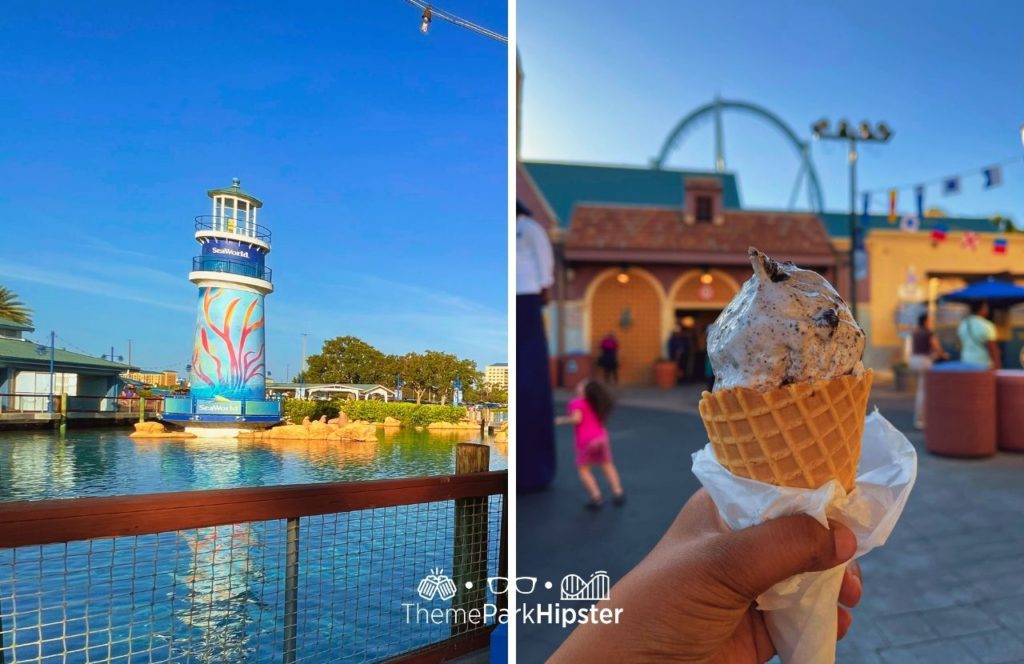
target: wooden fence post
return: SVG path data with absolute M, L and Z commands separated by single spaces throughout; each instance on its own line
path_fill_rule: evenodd
M 139 422 L 145 422 L 145 404 L 146 400 L 145 397 L 139 396 Z
M 477 608 L 482 615 L 486 599 L 488 568 L 488 544 L 489 510 L 488 497 L 457 498 L 455 502 L 453 576 L 457 591 L 452 604 L 457 616 L 459 608 L 468 612 Z M 461 443 L 456 446 L 456 474 L 486 472 L 489 468 L 489 457 L 490 449 L 487 445 L 472 443 Z M 477 617 L 476 624 L 468 620 L 451 625 L 452 636 L 460 635 L 480 626 L 483 617 Z M 467 582 L 473 584 L 468 589 Z

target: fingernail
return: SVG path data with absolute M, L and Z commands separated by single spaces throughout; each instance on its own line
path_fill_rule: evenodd
M 839 523 L 834 521 L 830 523 L 833 534 L 835 550 L 835 554 L 838 561 L 844 562 L 850 559 L 856 553 L 857 545 L 856 537 L 850 529 Z

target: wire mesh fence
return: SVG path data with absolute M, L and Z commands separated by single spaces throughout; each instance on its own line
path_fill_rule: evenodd
M 106 522 L 114 535 L 134 529 L 137 535 L 34 544 L 23 542 L 53 539 L 59 515 L 41 508 L 22 518 L 0 516 L 0 543 L 11 539 L 6 528 L 19 522 L 31 531 L 0 551 L 0 659 L 4 662 L 205 662 L 374 662 L 444 643 L 455 637 L 485 635 L 494 624 L 503 599 L 488 591 L 488 578 L 502 575 L 505 473 L 487 473 L 490 482 L 445 489 L 446 478 L 421 478 L 417 489 L 363 498 L 343 495 L 356 485 L 332 485 L 338 501 L 351 503 L 354 509 L 339 509 L 310 495 L 300 502 L 317 508 L 282 507 L 272 498 L 290 487 L 200 492 L 219 495 L 209 506 L 214 514 L 230 492 L 243 492 L 250 513 L 264 503 L 289 516 L 189 528 L 161 526 L 197 519 L 180 514 L 170 518 L 146 509 L 109 508 L 111 499 L 90 499 L 100 532 Z M 159 509 L 178 512 L 173 498 L 186 494 L 161 494 L 171 498 Z M 151 524 L 124 525 L 147 514 L 155 516 Z M 229 513 L 200 519 L 205 522 L 232 521 Z M 89 518 L 89 510 L 80 510 L 64 521 Z M 400 485 L 404 480 L 357 484 Z M 426 479 L 438 481 L 437 488 L 424 489 Z M 161 493 L 143 498 L 160 505 Z

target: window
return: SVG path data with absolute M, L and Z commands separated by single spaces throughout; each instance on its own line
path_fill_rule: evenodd
M 696 196 L 696 211 L 695 218 L 698 223 L 710 223 L 713 221 L 712 202 L 712 198 L 709 196 L 702 196 Z
M 24 411 L 34 411 L 41 412 L 46 411 L 48 407 L 50 387 L 50 374 L 46 372 L 19 371 L 15 377 L 15 408 Z M 57 397 L 63 392 L 71 396 L 77 396 L 77 389 L 78 375 L 67 373 L 54 373 L 54 393 Z

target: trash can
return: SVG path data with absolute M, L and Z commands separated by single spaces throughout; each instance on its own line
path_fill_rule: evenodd
M 1006 451 L 1024 452 L 1024 370 L 1000 370 L 995 372 L 997 401 L 997 440 L 999 448 Z
M 926 449 L 933 454 L 957 457 L 981 457 L 993 455 L 997 450 L 997 418 L 996 377 L 994 372 L 958 362 L 946 362 L 934 366 L 926 372 L 925 439 Z
M 1024 305 L 1017 305 L 1009 309 L 1008 314 L 1009 335 L 1001 350 L 1002 363 L 1004 367 L 1016 369 L 1024 366 Z
M 592 361 L 589 355 L 579 353 L 566 356 L 563 361 L 562 380 L 562 387 L 572 390 L 581 382 L 591 377 L 592 371 Z

